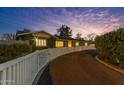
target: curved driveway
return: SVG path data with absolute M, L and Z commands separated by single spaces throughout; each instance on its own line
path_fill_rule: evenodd
M 95 50 L 89 50 L 85 51 L 74 53 L 69 54 L 59 57 L 51 62 L 50 61 L 49 68 L 49 69 L 53 84 L 71 84 L 124 84 L 124 75 L 109 68 L 98 62 L 95 58 L 96 53 Z

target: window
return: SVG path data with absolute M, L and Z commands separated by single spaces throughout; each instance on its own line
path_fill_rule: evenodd
M 88 46 L 87 42 L 85 42 L 85 46 Z
M 77 42 L 76 41 L 75 46 L 79 46 L 79 42 Z
M 36 39 L 36 46 L 42 47 L 43 45 L 43 47 L 47 46 L 47 40 L 45 39 Z
M 68 47 L 72 47 L 72 41 L 68 41 Z
M 56 41 L 56 47 L 63 47 L 64 46 L 63 41 Z

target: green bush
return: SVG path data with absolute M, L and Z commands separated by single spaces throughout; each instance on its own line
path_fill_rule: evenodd
M 14 44 L 10 45 L 0 45 L 0 63 L 13 59 L 24 55 L 29 53 L 32 52 L 32 47 L 30 45 L 24 44 Z
M 124 28 L 119 28 L 121 29 L 118 29 L 115 31 L 110 32 L 100 36 L 96 37 L 95 41 L 95 45 L 97 50 L 99 54 L 112 60 L 114 61 L 112 62 L 119 63 L 121 64 L 119 65 L 124 65 Z

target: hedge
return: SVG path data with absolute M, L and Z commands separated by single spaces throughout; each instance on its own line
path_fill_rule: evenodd
M 32 47 L 30 45 L 24 44 L 19 44 L 5 45 L 1 44 L 0 47 L 0 63 L 13 59 L 24 55 L 29 53 L 32 52 Z
M 101 55 L 112 60 L 114 63 L 119 63 L 119 64 L 124 66 L 124 28 L 120 28 L 116 30 L 105 34 L 100 36 L 97 36 L 95 40 L 95 43 L 96 49 L 100 55 Z

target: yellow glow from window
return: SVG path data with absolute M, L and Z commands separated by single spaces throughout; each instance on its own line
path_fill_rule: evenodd
M 35 39 L 36 43 L 36 46 L 43 47 L 47 46 L 47 40 L 45 39 Z
M 63 47 L 64 46 L 63 41 L 56 41 L 56 45 L 55 43 L 56 47 Z
M 87 42 L 85 42 L 85 46 L 88 46 Z
M 75 45 L 78 46 L 79 46 L 79 42 L 76 42 Z
M 72 47 L 72 41 L 68 41 L 68 47 Z

